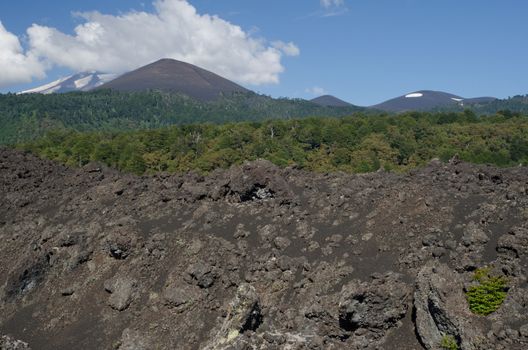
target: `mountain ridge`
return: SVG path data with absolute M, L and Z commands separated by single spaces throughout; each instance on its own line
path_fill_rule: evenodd
M 438 108 L 458 106 L 462 107 L 467 104 L 476 103 L 486 103 L 497 99 L 493 97 L 486 97 L 466 98 L 450 93 L 442 91 L 426 90 L 419 90 L 394 98 L 390 99 L 375 105 L 368 107 L 370 108 L 388 112 L 399 113 L 409 111 L 429 111 Z

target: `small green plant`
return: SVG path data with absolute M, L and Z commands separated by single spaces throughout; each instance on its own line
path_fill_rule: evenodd
M 443 335 L 440 346 L 442 349 L 449 350 L 458 350 L 459 348 L 457 343 L 454 337 L 446 334 L 447 335 Z
M 487 267 L 485 268 L 477 269 L 474 274 L 474 280 L 478 282 L 478 285 L 470 287 L 466 293 L 466 295 L 469 305 L 470 310 L 474 313 L 486 316 L 496 311 L 501 305 L 506 297 L 508 289 L 507 280 L 504 276 L 495 276 L 491 275 L 491 267 Z

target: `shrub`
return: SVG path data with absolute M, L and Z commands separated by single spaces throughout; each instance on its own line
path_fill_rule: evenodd
M 442 349 L 449 350 L 458 350 L 459 348 L 457 343 L 454 337 L 446 334 L 442 338 L 440 346 Z
M 491 268 L 485 268 L 477 269 L 474 274 L 474 280 L 478 282 L 479 284 L 469 288 L 466 294 L 470 310 L 474 313 L 485 316 L 490 314 L 497 310 L 501 305 L 506 297 L 508 289 L 507 280 L 504 276 L 495 276 L 491 275 Z

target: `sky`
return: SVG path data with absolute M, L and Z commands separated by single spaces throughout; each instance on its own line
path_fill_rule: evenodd
M 14 92 L 37 86 L 76 72 L 96 70 L 111 73 L 122 73 L 165 57 L 180 59 L 212 71 L 258 92 L 275 97 L 312 98 L 322 94 L 330 94 L 358 105 L 372 105 L 393 97 L 419 90 L 441 90 L 465 97 L 492 96 L 500 98 L 528 93 L 528 0 L 202 0 L 18 0 L 0 2 L 0 92 Z

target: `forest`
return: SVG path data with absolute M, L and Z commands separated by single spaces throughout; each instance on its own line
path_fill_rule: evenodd
M 478 116 L 470 110 L 462 112 L 441 112 L 429 113 L 411 112 L 393 116 L 383 114 L 375 115 L 357 113 L 352 116 L 337 118 L 329 117 L 290 119 L 278 119 L 220 124 L 208 123 L 198 123 L 143 130 L 118 132 L 112 131 L 82 132 L 64 129 L 49 131 L 46 136 L 34 141 L 18 144 L 19 148 L 74 166 L 82 166 L 94 160 L 121 170 L 138 174 L 150 174 L 160 172 L 183 172 L 192 170 L 204 173 L 242 163 L 247 160 L 266 159 L 281 167 L 290 166 L 321 172 L 340 171 L 358 173 L 381 170 L 400 172 L 425 165 L 435 158 L 445 161 L 456 155 L 465 161 L 483 164 L 491 164 L 502 167 L 528 165 L 528 116 L 505 112 L 487 116 Z
M 108 90 L 98 90 L 90 92 L 77 92 L 45 95 L 39 94 L 0 94 L 0 144 L 14 144 L 36 139 L 44 135 L 47 131 L 59 129 L 70 129 L 78 131 L 104 131 L 111 132 L 154 129 L 167 126 L 206 123 L 218 124 L 243 121 L 285 120 L 312 117 L 337 117 L 350 116 L 359 112 L 371 115 L 383 113 L 372 109 L 357 106 L 341 107 L 324 107 L 303 99 L 274 98 L 250 92 L 226 95 L 213 102 L 201 102 L 183 95 L 167 92 L 156 91 L 136 92 L 120 92 Z M 478 115 L 492 115 L 498 113 L 516 115 L 528 115 L 528 96 L 517 96 L 507 99 L 461 107 L 457 105 L 442 109 L 435 110 L 435 112 L 462 112 L 468 108 Z
M 283 119 L 321 116 L 346 116 L 363 109 L 359 107 L 323 107 L 302 99 L 273 98 L 253 93 L 241 93 L 225 96 L 213 102 L 201 102 L 183 95 L 159 91 L 137 92 L 120 92 L 108 90 L 98 90 L 90 92 L 78 92 L 45 95 L 39 94 L 0 94 L 0 144 L 13 144 L 38 138 L 48 131 L 63 128 L 79 131 L 117 131 L 158 128 L 164 126 L 206 122 L 219 123 L 242 121 L 255 121 L 269 119 Z

